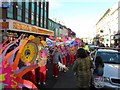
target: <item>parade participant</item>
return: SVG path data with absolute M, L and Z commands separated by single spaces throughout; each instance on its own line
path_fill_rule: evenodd
M 61 51 L 63 64 L 64 65 L 66 66 L 66 54 L 64 46 L 62 44 Z M 63 71 L 66 72 L 66 70 Z
M 75 61 L 78 57 L 77 51 L 79 46 L 79 45 L 76 45 L 75 50 L 75 56 L 74 54 Z
M 52 56 L 53 51 L 53 47 L 49 47 L 49 52 L 50 56 L 49 54 L 50 62 L 53 63 L 53 54 Z
M 70 49 L 70 55 L 69 64 L 72 65 L 74 61 L 74 57 L 75 53 L 74 46 L 71 46 Z
M 83 48 L 81 48 L 77 50 L 78 58 L 74 63 L 73 67 L 73 71 L 76 73 L 77 83 L 78 88 L 89 88 L 90 87 L 91 75 L 92 77 L 91 67 L 93 67 L 93 63 L 92 62 L 88 56 L 86 52 Z
M 36 71 L 36 78 L 37 84 L 42 84 L 40 83 L 45 84 L 47 83 L 45 83 L 46 81 L 46 62 L 45 65 L 42 66 L 37 68 Z M 40 40 L 42 39 L 38 38 L 37 39 L 38 49 L 38 53 L 37 60 L 39 63 L 42 59 L 42 57 L 41 57 L 43 53 L 44 48 L 43 45 Z M 47 56 L 46 55 L 46 57 L 47 57 Z
M 55 45 L 53 53 L 52 52 L 53 58 L 53 63 L 52 67 L 53 77 L 54 75 L 57 79 L 59 71 L 58 66 L 58 62 L 62 62 L 62 58 L 57 45 Z
M 44 37 L 41 37 L 41 42 L 44 48 L 45 46 L 46 48 L 46 43 Z

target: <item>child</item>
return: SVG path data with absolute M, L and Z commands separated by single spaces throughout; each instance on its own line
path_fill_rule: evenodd
M 98 76 L 103 76 L 104 69 L 104 65 L 102 57 L 98 56 L 97 56 L 95 60 L 95 65 L 94 74 Z

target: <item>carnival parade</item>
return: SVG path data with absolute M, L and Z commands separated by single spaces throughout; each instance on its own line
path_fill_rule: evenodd
M 0 60 L 1 66 L 0 68 L 2 72 L 1 72 L 0 76 L 2 88 L 6 89 L 7 88 L 14 88 L 12 89 L 19 88 L 23 88 L 25 87 L 31 89 L 31 88 L 35 89 L 39 89 L 36 86 L 36 84 L 44 83 L 44 85 L 47 80 L 46 79 L 46 72 L 48 60 L 49 60 L 52 65 L 52 70 L 53 76 L 57 78 L 59 76 L 57 72 L 62 71 L 67 72 L 68 69 L 66 65 L 67 65 L 67 63 L 72 65 L 74 62 L 75 58 L 77 58 L 76 52 L 80 44 L 80 40 L 76 38 L 73 39 L 72 40 L 70 36 L 68 40 L 67 38 L 59 39 L 58 37 L 54 39 L 53 37 L 46 38 L 46 41 L 45 41 L 40 37 L 36 37 L 33 35 L 27 36 L 26 38 L 25 34 L 22 34 L 17 38 L 16 39 L 14 34 L 11 36 L 6 38 L 2 44 L 0 46 L 1 47 L 0 54 Z
M 100 90 L 108 90 L 109 88 L 113 90 L 120 89 L 120 36 L 119 18 L 120 6 L 120 1 L 116 0 L 110 2 L 106 2 L 94 0 L 94 1 L 89 3 L 84 0 L 49 0 L 1 0 L 0 3 L 0 65 L 0 90 L 31 90 L 62 89 L 74 89 L 78 90 L 83 89 L 91 90 L 95 89 Z M 114 1 L 117 1 L 116 4 L 111 7 Z M 104 13 L 103 13 L 102 9 L 105 9 Z

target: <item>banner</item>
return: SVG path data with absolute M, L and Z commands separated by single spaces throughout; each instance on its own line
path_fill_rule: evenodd
M 54 43 L 54 41 L 48 38 L 46 38 L 46 46 L 52 46 Z

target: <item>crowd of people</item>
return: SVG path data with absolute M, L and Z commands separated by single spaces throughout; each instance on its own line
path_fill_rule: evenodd
M 46 84 L 46 78 L 47 74 L 46 71 L 48 67 L 48 62 L 50 62 L 52 66 L 52 73 L 53 77 L 58 78 L 59 76 L 59 71 L 61 71 L 61 70 L 66 73 L 67 73 L 68 67 L 67 69 L 67 65 L 71 65 L 73 67 L 72 69 L 75 73 L 77 81 L 78 81 L 77 86 L 80 88 L 89 88 L 91 84 L 91 80 L 94 72 L 94 75 L 97 74 L 103 75 L 103 68 L 104 66 L 101 60 L 102 60 L 101 57 L 96 58 L 96 60 L 97 58 L 99 63 L 95 62 L 95 67 L 93 64 L 92 60 L 90 58 L 90 54 L 89 50 L 88 43 L 84 43 L 82 39 L 79 43 L 71 45 L 67 45 L 64 43 L 57 45 L 58 44 L 54 44 L 51 46 L 47 46 L 46 43 L 45 39 L 42 37 L 37 37 L 36 42 L 36 43 L 38 46 L 38 55 L 37 55 L 35 63 L 38 63 L 41 59 L 42 50 L 45 49 L 46 52 L 47 62 L 43 63 L 45 64 L 41 66 L 36 68 L 36 69 L 29 72 L 25 74 L 23 78 L 32 82 L 39 85 L 40 84 Z M 32 40 L 32 39 L 36 37 L 25 37 L 25 39 L 28 38 Z M 21 44 L 19 43 L 23 40 L 21 39 L 15 44 Z M 17 45 L 13 47 L 15 48 L 19 45 Z M 11 39 L 11 42 L 15 40 Z M 99 65 L 100 63 L 101 65 L 101 66 Z M 33 41 L 35 41 L 34 39 Z M 28 54 L 30 54 L 29 52 Z M 26 64 L 28 64 L 27 62 Z M 102 66 L 102 70 L 101 68 Z M 13 48 L 12 49 L 13 51 Z

